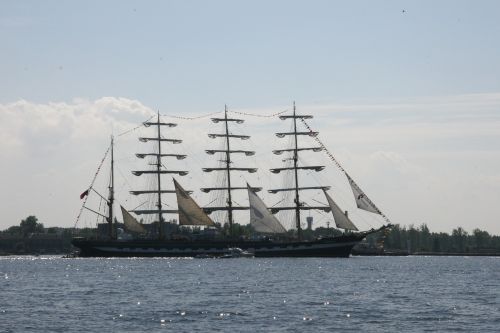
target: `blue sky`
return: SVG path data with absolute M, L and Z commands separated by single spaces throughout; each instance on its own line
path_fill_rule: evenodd
M 500 123 L 500 3 L 496 1 L 102 1 L 1 1 L 0 6 L 0 124 L 2 183 L 11 188 L 28 189 L 36 184 L 37 190 L 23 199 L 20 191 L 13 202 L 7 193 L 0 194 L 0 201 L 9 202 L 1 228 L 17 223 L 28 214 L 37 214 L 46 225 L 71 225 L 80 202 L 70 200 L 69 192 L 80 192 L 90 177 L 111 132 L 134 126 L 153 110 L 172 115 L 198 115 L 222 110 L 225 103 L 233 109 L 268 114 L 289 108 L 294 99 L 304 112 L 314 112 L 318 117 L 314 126 L 322 131 L 323 138 L 349 167 L 353 175 L 398 224 L 427 222 L 433 230 L 449 231 L 459 224 L 471 231 L 476 225 L 499 234 L 497 201 L 500 197 Z M 49 173 L 40 172 L 36 182 L 31 183 L 23 178 L 29 165 L 38 165 Z M 48 187 L 65 208 L 58 211 L 52 201 L 42 195 Z M 278 121 L 269 125 L 258 123 L 261 128 L 283 130 Z M 207 148 L 205 142 L 193 142 L 193 152 Z M 87 169 L 63 173 L 74 165 L 86 165 Z M 52 186 L 62 178 L 69 180 L 62 189 Z M 202 121 L 194 126 L 200 131 L 208 130 Z M 388 186 L 396 178 L 401 186 Z
M 0 6 L 0 37 L 2 44 L 0 71 L 5 81 L 0 93 L 0 101 L 7 102 L 23 98 L 39 102 L 69 100 L 78 97 L 125 96 L 141 100 L 148 105 L 164 108 L 180 108 L 180 112 L 219 108 L 224 102 L 232 105 L 251 106 L 283 104 L 293 99 L 304 102 L 351 101 L 497 91 L 500 78 L 498 37 L 500 33 L 499 13 L 500 5 L 495 1 L 253 1 L 83 1 L 77 2 L 47 1 L 3 1 Z

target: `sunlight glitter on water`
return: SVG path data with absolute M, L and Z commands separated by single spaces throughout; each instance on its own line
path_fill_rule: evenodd
M 10 331 L 13 324 L 21 332 L 31 330 L 32 324 L 23 318 L 38 322 L 38 331 L 64 331 L 64 327 L 78 327 L 80 318 L 93 318 L 86 323 L 88 332 L 117 331 L 155 331 L 164 320 L 165 328 L 175 332 L 208 331 L 241 331 L 250 332 L 266 330 L 276 332 L 299 331 L 297 324 L 303 322 L 310 331 L 321 332 L 349 330 L 379 332 L 394 331 L 417 332 L 424 330 L 454 331 L 495 331 L 500 321 L 496 299 L 500 299 L 500 261 L 495 258 L 397 258 L 378 258 L 358 257 L 344 260 L 326 259 L 220 260 L 201 261 L 168 259 L 59 259 L 0 259 L 0 285 L 1 291 L 0 331 Z

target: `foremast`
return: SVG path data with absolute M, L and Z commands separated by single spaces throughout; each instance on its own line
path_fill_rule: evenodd
M 152 170 L 146 170 L 132 171 L 132 174 L 139 176 L 150 174 L 156 176 L 157 189 L 150 189 L 134 191 L 129 192 L 134 195 L 156 194 L 157 198 L 156 209 L 136 209 L 131 211 L 138 215 L 158 215 L 158 239 L 164 239 L 165 237 L 162 226 L 164 221 L 163 214 L 173 214 L 178 213 L 178 210 L 168 209 L 163 209 L 162 198 L 162 194 L 170 193 L 171 194 L 176 193 L 175 190 L 163 190 L 161 175 L 166 174 L 177 174 L 181 176 L 187 175 L 188 171 L 174 170 L 170 170 L 166 168 L 162 162 L 162 158 L 167 157 L 167 158 L 174 157 L 178 159 L 184 159 L 187 155 L 175 154 L 166 154 L 162 152 L 162 142 L 177 144 L 182 143 L 182 140 L 178 139 L 164 138 L 161 131 L 162 127 L 172 128 L 178 125 L 174 123 L 166 123 L 161 121 L 159 112 L 158 111 L 156 121 L 147 121 L 142 124 L 146 127 L 152 126 L 156 127 L 157 132 L 155 137 L 141 137 L 138 139 L 142 142 L 157 142 L 158 147 L 157 152 L 149 153 L 140 153 L 136 154 L 137 157 L 143 159 L 148 156 L 151 156 L 156 161 L 150 165 L 156 167 Z
M 108 216 L 107 220 L 108 224 L 108 233 L 109 239 L 114 239 L 113 228 L 113 215 L 114 193 L 114 138 L 115 137 L 111 136 L 111 163 L 110 182 L 109 189 L 108 212 Z
M 233 211 L 238 210 L 247 210 L 250 208 L 248 207 L 233 206 L 232 190 L 247 190 L 247 186 L 233 186 L 231 179 L 231 172 L 236 171 L 254 173 L 258 170 L 256 168 L 240 167 L 236 167 L 232 166 L 231 154 L 243 154 L 246 156 L 251 156 L 255 154 L 255 151 L 239 150 L 231 150 L 231 139 L 247 140 L 251 136 L 243 135 L 231 134 L 229 127 L 229 123 L 235 123 L 240 124 L 244 122 L 244 119 L 229 118 L 228 113 L 227 106 L 225 106 L 224 114 L 224 118 L 210 118 L 215 123 L 224 122 L 224 133 L 208 134 L 209 138 L 215 139 L 220 137 L 224 138 L 224 149 L 216 150 L 206 150 L 206 154 L 213 155 L 217 153 L 222 153 L 225 159 L 221 161 L 223 163 L 222 167 L 208 168 L 201 169 L 205 172 L 219 171 L 226 173 L 227 186 L 218 187 L 200 188 L 203 192 L 208 193 L 212 191 L 227 191 L 227 197 L 226 206 L 220 207 L 205 207 L 204 210 L 209 214 L 216 211 L 227 211 L 228 215 L 228 223 L 230 236 L 233 236 L 233 226 L 234 220 L 233 215 Z M 252 188 L 256 192 L 261 190 L 261 188 Z
M 299 154 L 303 151 L 309 151 L 318 152 L 323 149 L 320 147 L 299 147 L 299 142 L 298 137 L 306 135 L 314 137 L 317 136 L 318 132 L 301 132 L 297 130 L 297 119 L 309 119 L 314 118 L 310 115 L 300 115 L 296 113 L 296 107 L 294 101 L 292 115 L 283 115 L 278 117 L 282 120 L 292 119 L 293 123 L 293 132 L 286 132 L 276 133 L 277 138 L 283 138 L 287 136 L 293 136 L 293 148 L 274 150 L 273 153 L 277 155 L 284 153 L 292 153 L 292 157 L 293 165 L 290 167 L 274 168 L 269 171 L 275 173 L 279 173 L 283 171 L 293 171 L 294 183 L 294 187 L 290 188 L 269 189 L 269 193 L 276 193 L 286 191 L 294 191 L 294 206 L 271 207 L 271 211 L 274 213 L 284 210 L 294 210 L 297 233 L 299 240 L 302 238 L 302 234 L 300 212 L 303 210 L 317 210 L 330 211 L 330 206 L 310 206 L 300 201 L 300 192 L 306 190 L 314 190 L 319 189 L 324 190 L 328 190 L 330 186 L 313 186 L 301 187 L 299 180 L 299 170 L 312 170 L 318 172 L 323 170 L 325 166 L 299 166 Z

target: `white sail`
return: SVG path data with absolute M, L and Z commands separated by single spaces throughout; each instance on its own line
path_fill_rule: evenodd
M 146 233 L 146 230 L 143 225 L 138 222 L 123 206 L 120 206 L 121 208 L 124 224 L 125 229 L 132 232 L 139 233 Z
M 357 227 L 354 224 L 348 217 L 340 208 L 329 195 L 324 189 L 323 191 L 331 208 L 333 217 L 334 217 L 335 223 L 338 228 L 349 230 L 358 231 Z
M 274 215 L 270 213 L 268 209 L 264 203 L 254 192 L 247 183 L 250 209 L 250 223 L 253 228 L 258 232 L 267 233 L 285 233 L 286 230 Z
M 203 210 L 189 195 L 180 185 L 175 179 L 173 179 L 177 198 L 179 221 L 179 225 L 198 225 L 215 226 L 215 224 L 210 218 Z
M 379 210 L 358 186 L 350 176 L 346 173 L 345 173 L 348 179 L 350 185 L 352 189 L 356 202 L 358 208 L 371 212 L 378 214 L 381 214 L 380 210 Z

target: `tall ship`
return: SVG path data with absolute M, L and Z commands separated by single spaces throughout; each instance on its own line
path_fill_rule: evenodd
M 114 176 L 115 165 L 113 139 L 105 157 L 110 156 L 110 177 L 107 197 L 101 194 L 94 188 L 95 176 L 89 188 L 80 195 L 84 202 L 77 221 L 84 209 L 100 216 L 106 221 L 105 237 L 74 237 L 72 242 L 81 257 L 174 257 L 223 256 L 236 247 L 257 257 L 349 257 L 353 247 L 370 234 L 391 228 L 390 221 L 373 203 L 342 167 L 319 139 L 318 132 L 312 131 L 307 122 L 313 116 L 297 114 L 294 102 L 292 114 L 280 115 L 280 119 L 291 123 L 291 131 L 275 133 L 278 138 L 286 138 L 292 146 L 272 151 L 276 155 L 282 155 L 284 165 L 273 168 L 269 172 L 276 174 L 286 174 L 289 179 L 284 187 L 267 190 L 271 194 L 281 194 L 291 202 L 282 201 L 281 205 L 268 208 L 258 193 L 263 189 L 244 182 L 235 174 L 259 172 L 257 168 L 235 164 L 235 156 L 254 156 L 254 151 L 235 148 L 235 140 L 246 140 L 251 137 L 234 133 L 230 128 L 244 122 L 244 119 L 230 117 L 226 106 L 223 117 L 213 117 L 211 122 L 223 124 L 223 132 L 208 134 L 209 138 L 223 140 L 218 149 L 209 149 L 204 152 L 218 158 L 219 164 L 215 167 L 203 167 L 204 173 L 216 173 L 219 183 L 212 187 L 200 188 L 201 192 L 214 194 L 216 200 L 202 208 L 192 197 L 193 192 L 185 189 L 181 184 L 188 171 L 171 169 L 167 160 L 172 159 L 183 160 L 187 155 L 167 152 L 166 145 L 182 143 L 181 139 L 164 137 L 164 132 L 177 124 L 163 121 L 159 114 L 142 124 L 155 131 L 154 135 L 140 137 L 139 141 L 149 144 L 154 143 L 154 148 L 142 153 L 137 153 L 136 157 L 149 162 L 149 168 L 131 171 L 134 177 L 149 177 L 149 187 L 130 191 L 130 195 L 149 197 L 149 205 L 129 210 L 121 206 L 123 222 L 119 224 L 114 214 L 115 191 Z M 359 231 L 348 215 L 329 194 L 330 186 L 325 185 L 313 186 L 304 181 L 309 173 L 322 171 L 325 166 L 304 164 L 301 154 L 325 152 L 335 164 L 346 176 L 356 201 L 357 208 L 382 216 L 387 223 L 376 229 Z M 338 231 L 333 235 L 318 237 L 304 234 L 301 212 L 313 210 L 331 214 Z M 105 202 L 106 214 L 87 206 L 87 196 L 95 192 Z M 323 193 L 326 204 L 308 203 L 303 200 L 303 194 L 307 191 L 319 191 Z M 246 211 L 249 217 L 248 226 L 235 222 L 235 212 Z M 246 192 L 248 196 L 248 206 L 236 204 L 233 194 Z M 288 225 L 293 221 L 293 226 L 289 229 L 274 215 L 280 212 L 290 212 L 286 216 Z M 301 146 L 303 137 L 312 138 L 315 144 L 311 146 Z M 176 204 L 163 205 L 165 197 Z M 242 228 L 246 228 L 250 235 L 237 232 Z M 169 215 L 179 217 L 168 221 L 164 217 Z M 147 216 L 152 223 L 140 223 Z M 300 123 L 305 130 L 298 130 Z

